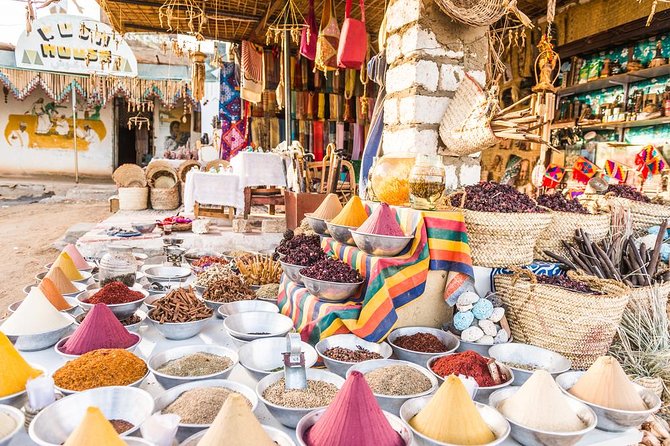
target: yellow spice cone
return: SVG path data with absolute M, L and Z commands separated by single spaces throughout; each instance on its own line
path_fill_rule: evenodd
M 110 422 L 104 416 L 98 407 L 89 407 L 83 419 L 79 425 L 69 436 L 63 446 L 126 446 L 126 444 L 120 437 Z
M 57 289 L 61 294 L 69 294 L 74 293 L 78 291 L 77 287 L 69 280 L 60 267 L 52 267 L 49 271 L 45 277 L 46 280 L 47 278 L 53 282 Z
M 76 267 L 72 259 L 66 252 L 62 252 L 52 266 L 51 269 L 58 267 L 60 268 L 68 279 L 72 281 L 76 281 L 84 278 Z
M 460 379 L 453 375 L 449 375 L 436 393 L 421 411 L 410 420 L 409 424 L 420 433 L 439 442 L 463 445 L 482 445 L 494 441 L 496 437 L 484 421 Z
M 226 400 L 214 421 L 203 437 L 198 443 L 198 446 L 226 446 L 230 445 L 241 446 L 276 446 L 275 442 L 268 435 L 247 404 L 245 398 L 239 395 L 232 394 Z
M 0 397 L 14 394 L 25 390 L 27 381 L 42 374 L 41 371 L 33 368 L 27 363 L 15 348 L 4 333 L 0 332 L 0 363 L 2 367 L 0 383 Z
M 336 217 L 331 220 L 331 223 L 343 226 L 353 227 L 357 228 L 363 224 L 368 217 L 366 210 L 361 200 L 358 196 L 353 196 Z

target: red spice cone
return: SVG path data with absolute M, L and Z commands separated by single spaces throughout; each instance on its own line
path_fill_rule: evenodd
M 119 348 L 124 349 L 129 347 L 137 342 L 138 336 L 129 332 L 118 320 L 109 308 L 104 304 L 96 304 L 86 316 L 80 325 L 61 348 L 65 354 L 81 355 L 97 349 L 114 349 Z
M 404 442 L 398 433 L 390 425 L 363 376 L 360 372 L 354 371 L 348 378 L 331 403 L 320 418 L 306 434 L 305 439 L 308 446 L 405 446 Z

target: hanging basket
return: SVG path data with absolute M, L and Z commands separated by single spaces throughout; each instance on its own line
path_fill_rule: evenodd
M 502 18 L 505 14 L 510 12 L 515 13 L 517 17 L 526 27 L 532 24 L 527 16 L 517 9 L 516 4 L 516 0 L 502 1 L 504 0 L 436 0 L 437 5 L 442 9 L 442 11 L 454 19 L 466 24 L 473 26 L 488 26 L 492 25 Z
M 629 210 L 631 215 L 633 226 L 633 230 L 637 232 L 645 231 L 650 227 L 659 225 L 664 221 L 670 218 L 670 205 L 651 203 L 646 203 L 609 195 L 608 200 L 610 206 L 621 206 Z
M 139 187 L 147 187 L 147 182 L 144 171 L 141 167 L 135 164 L 124 164 L 120 166 L 113 172 L 112 177 L 118 188 Z
M 198 162 L 194 160 L 185 160 L 179 167 L 177 171 L 177 176 L 182 184 L 184 184 L 186 180 L 186 176 L 189 171 L 193 169 L 199 169 L 200 166 Z
M 152 208 L 158 210 L 172 210 L 178 208 L 180 204 L 179 185 L 175 183 L 175 186 L 168 189 L 152 188 L 150 192 L 151 204 Z
M 146 187 L 121 187 L 118 189 L 119 205 L 119 210 L 143 210 L 147 209 L 148 205 L 149 189 Z
M 555 261 L 552 258 L 544 254 L 545 249 L 554 253 L 568 258 L 569 254 L 563 245 L 561 241 L 567 241 L 572 239 L 577 229 L 583 229 L 589 236 L 593 242 L 598 242 L 606 238 L 610 230 L 611 217 L 609 213 L 591 214 L 585 214 L 565 212 L 558 212 L 554 211 L 552 214 L 552 221 L 546 229 L 539 234 L 535 248 L 535 259 Z

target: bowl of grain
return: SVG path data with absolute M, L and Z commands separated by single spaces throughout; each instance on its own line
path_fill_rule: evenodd
M 159 383 L 166 389 L 189 382 L 210 379 L 227 379 L 233 368 L 238 362 L 238 354 L 230 349 L 215 345 L 191 345 L 172 348 L 152 355 L 148 361 L 149 368 Z

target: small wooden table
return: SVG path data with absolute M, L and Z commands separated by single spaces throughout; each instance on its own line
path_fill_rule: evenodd
M 268 205 L 270 215 L 274 215 L 276 211 L 276 205 L 285 205 L 285 200 L 283 188 L 259 186 L 261 187 L 244 187 L 244 218 L 247 219 L 250 213 L 252 205 Z

